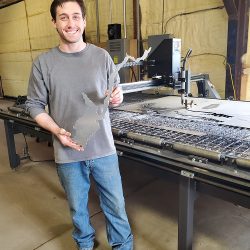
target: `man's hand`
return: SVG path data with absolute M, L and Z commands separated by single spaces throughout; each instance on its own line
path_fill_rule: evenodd
M 71 135 L 71 133 L 62 128 L 59 128 L 58 132 L 56 134 L 57 137 L 63 146 L 69 147 L 78 151 L 82 151 L 84 150 L 82 146 L 82 145 L 79 144 L 72 140 Z
M 121 87 L 115 87 L 112 91 L 112 92 L 110 96 L 109 102 L 112 107 L 114 107 L 118 106 L 122 103 L 123 99 L 123 93 Z
M 59 127 L 51 117 L 46 113 L 39 113 L 35 118 L 35 120 L 40 126 L 49 131 L 57 137 L 63 146 L 69 147 L 78 151 L 82 151 L 84 150 L 82 146 L 72 140 L 71 135 L 71 133 L 66 131 L 65 129 Z

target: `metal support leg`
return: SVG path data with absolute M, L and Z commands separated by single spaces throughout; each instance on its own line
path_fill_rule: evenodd
M 183 170 L 184 174 L 180 175 L 179 186 L 179 208 L 178 231 L 178 250 L 192 250 L 193 230 L 193 221 L 194 203 L 196 195 L 195 180 L 193 179 L 193 175 L 192 173 L 188 173 L 184 171 Z
M 15 133 L 14 132 L 13 124 L 8 121 L 4 120 L 5 131 L 7 144 L 9 160 L 11 168 L 13 169 L 17 168 L 20 164 L 20 158 L 18 154 L 16 154 L 16 150 L 14 136 Z

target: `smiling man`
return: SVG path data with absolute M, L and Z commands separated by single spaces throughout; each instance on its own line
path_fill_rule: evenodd
M 86 96 L 98 107 L 102 108 L 108 86 L 109 77 L 115 69 L 114 63 L 106 51 L 91 44 L 84 42 L 82 36 L 86 26 L 86 12 L 84 2 L 80 0 L 54 0 L 50 9 L 53 23 L 59 35 L 60 41 L 58 46 L 41 55 L 34 61 L 31 72 L 28 91 L 28 96 L 26 104 L 27 110 L 40 126 L 50 131 L 53 135 L 53 142 L 58 175 L 67 196 L 74 228 L 73 237 L 79 250 L 93 250 L 95 231 L 90 222 L 88 207 L 88 194 L 90 186 L 90 175 L 93 176 L 100 200 L 101 207 L 105 216 L 108 240 L 113 249 L 120 250 L 133 250 L 133 238 L 126 213 L 121 180 L 116 152 L 112 135 L 108 109 L 98 123 L 98 129 L 89 139 L 85 147 L 73 139 L 71 135 L 75 122 L 88 113 L 89 107 L 82 96 Z M 122 89 L 118 86 L 119 79 L 117 74 L 110 98 L 110 104 L 115 107 L 123 101 Z M 47 104 L 49 108 L 49 114 L 44 110 Z M 88 128 L 77 126 L 82 131 Z

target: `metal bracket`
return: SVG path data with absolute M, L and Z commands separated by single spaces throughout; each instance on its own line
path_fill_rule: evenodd
M 181 175 L 184 176 L 188 178 L 192 178 L 193 180 L 194 176 L 194 173 L 183 170 L 181 170 Z
M 199 157 L 195 155 L 189 155 L 188 159 L 189 158 L 191 161 L 207 164 L 208 163 L 208 159 L 203 157 Z
M 117 155 L 119 156 L 123 156 L 123 152 L 122 151 L 118 151 L 117 149 Z

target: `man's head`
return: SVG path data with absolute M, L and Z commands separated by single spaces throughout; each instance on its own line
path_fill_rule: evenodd
M 79 6 L 81 10 L 82 14 L 82 17 L 85 18 L 86 14 L 86 8 L 84 3 L 83 0 L 53 0 L 52 4 L 51 2 L 50 10 L 51 16 L 54 21 L 56 20 L 56 11 L 58 6 L 62 7 L 63 4 L 67 2 L 76 2 Z
M 85 6 L 83 0 L 54 0 L 51 5 L 51 10 L 50 8 L 53 23 L 60 37 L 61 43 L 60 41 L 60 46 L 65 45 L 81 45 L 83 41 L 82 36 L 86 26 L 86 17 L 85 19 L 86 11 Z

